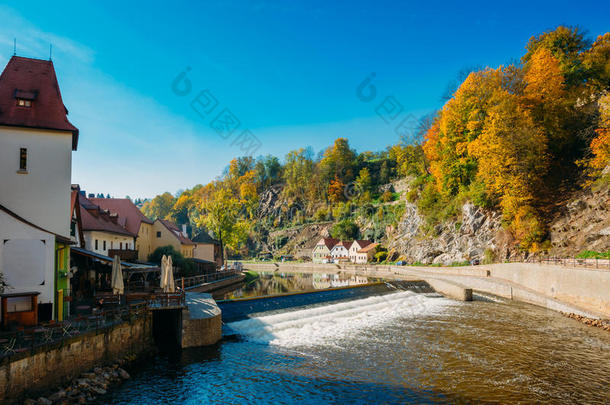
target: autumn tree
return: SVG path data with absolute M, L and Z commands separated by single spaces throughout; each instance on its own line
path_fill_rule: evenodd
M 226 250 L 227 247 L 235 251 L 239 249 L 247 239 L 250 224 L 240 216 L 241 205 L 239 201 L 228 188 L 224 187 L 219 189 L 210 197 L 199 202 L 200 214 L 197 220 L 198 226 L 203 227 L 211 231 L 220 242 L 224 261 L 227 255 Z
M 337 177 L 331 181 L 328 187 L 327 196 L 328 194 L 328 200 L 332 203 L 337 203 L 345 200 L 345 184 Z
M 284 196 L 290 200 L 304 200 L 313 180 L 314 170 L 314 163 L 312 159 L 312 153 L 310 149 L 301 148 L 290 152 L 286 156 L 283 171 L 283 179 L 285 183 L 284 190 Z
M 153 220 L 160 219 L 168 219 L 170 215 L 172 209 L 174 205 L 175 199 L 169 192 L 165 192 L 164 194 L 158 195 L 151 200 L 144 203 L 142 208 L 142 212 L 148 217 Z

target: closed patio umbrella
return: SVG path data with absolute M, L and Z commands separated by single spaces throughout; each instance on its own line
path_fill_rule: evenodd
M 124 293 L 124 285 L 123 278 L 122 269 L 120 261 L 120 256 L 116 255 L 113 260 L 111 278 L 111 284 L 112 290 L 115 295 Z
M 164 291 L 167 292 L 175 292 L 175 287 L 174 283 L 173 270 L 172 257 L 168 255 L 166 266 L 167 264 L 166 273 L 166 283 Z
M 162 257 L 161 264 L 160 283 L 160 288 L 165 292 L 166 280 L 167 258 L 164 254 Z

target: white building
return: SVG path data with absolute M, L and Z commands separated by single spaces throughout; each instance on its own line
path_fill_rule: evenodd
M 68 282 L 67 272 L 69 263 L 71 158 L 72 151 L 77 149 L 78 129 L 67 120 L 67 110 L 64 106 L 52 62 L 48 61 L 12 56 L 0 77 L 0 207 L 0 269 L 9 285 L 8 292 L 39 292 L 39 320 L 46 320 L 57 316 L 57 309 L 54 305 L 57 290 L 67 288 Z
M 329 238 L 321 238 L 316 244 L 312 250 L 312 262 L 317 263 L 321 263 L 331 258 L 331 251 L 334 246 L 339 242 L 337 239 Z
M 339 242 L 331 249 L 330 254 L 333 259 L 333 260 L 337 261 L 342 260 L 349 260 L 349 249 L 351 245 L 351 242 L 346 242 L 340 241 L 342 242 Z
M 133 250 L 135 245 L 135 239 L 136 235 L 127 230 L 121 222 L 125 220 L 120 218 L 118 214 L 101 208 L 79 192 L 78 196 L 79 198 L 80 213 L 84 243 L 84 249 L 107 256 L 110 250 Z
M 366 240 L 354 240 L 349 249 L 349 255 L 350 261 L 356 263 L 357 261 L 357 257 L 358 251 L 359 251 L 364 248 L 373 243 L 372 241 Z

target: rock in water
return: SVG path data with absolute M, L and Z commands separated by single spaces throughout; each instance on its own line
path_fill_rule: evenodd
M 124 369 L 120 368 L 119 367 L 118 371 L 121 378 L 126 380 L 130 378 L 130 376 Z

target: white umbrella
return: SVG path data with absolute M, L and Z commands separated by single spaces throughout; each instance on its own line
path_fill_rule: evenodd
M 163 255 L 162 257 L 161 264 L 160 283 L 160 288 L 165 292 L 166 280 L 167 256 Z
M 175 287 L 174 283 L 173 270 L 172 257 L 168 256 L 167 260 L 166 281 L 166 291 L 164 292 L 175 292 Z
M 117 254 L 114 258 L 112 266 L 111 283 L 113 294 L 124 294 L 124 285 L 123 278 L 122 269 L 120 261 L 120 258 Z

